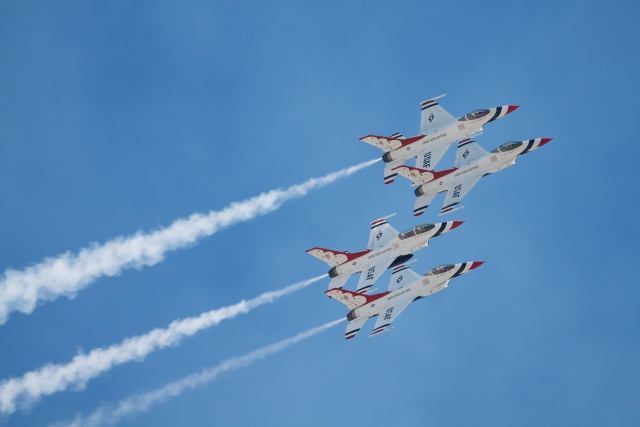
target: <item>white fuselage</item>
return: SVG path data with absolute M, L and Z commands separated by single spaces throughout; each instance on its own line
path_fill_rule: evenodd
M 404 300 L 413 300 L 430 295 L 447 287 L 449 279 L 456 273 L 457 269 L 439 275 L 425 276 L 404 287 L 389 293 L 379 298 L 352 310 L 348 318 L 352 319 L 364 317 L 370 317 L 378 315 L 382 315 L 387 312 L 388 308 L 393 306 Z
M 491 114 L 476 120 L 455 121 L 434 129 L 419 140 L 407 145 L 388 152 L 387 156 L 395 162 L 407 160 L 427 150 L 431 150 L 440 146 L 449 145 L 458 140 L 463 139 L 482 130 L 483 126 L 491 119 L 492 115 Z
M 388 259 L 395 259 L 403 255 L 407 255 L 427 246 L 429 238 L 433 237 L 438 228 L 438 226 L 432 230 L 423 234 L 403 239 L 396 237 L 388 243 L 381 247 L 367 252 L 357 258 L 352 259 L 331 269 L 337 276 L 348 275 L 352 275 L 361 272 L 366 272 L 367 269 Z
M 481 177 L 488 174 L 491 174 L 515 164 L 516 158 L 519 155 L 526 149 L 526 143 L 521 146 L 508 152 L 489 153 L 482 157 L 461 166 L 450 173 L 432 181 L 421 185 L 417 191 L 424 195 L 431 195 L 446 191 L 453 187 L 455 193 L 456 185 L 463 181 L 473 178 Z

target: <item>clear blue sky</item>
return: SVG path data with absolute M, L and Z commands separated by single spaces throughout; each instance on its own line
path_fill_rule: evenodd
M 634 426 L 640 424 L 640 289 L 638 277 L 638 145 L 639 5 L 634 2 L 555 1 L 551 2 L 136 2 L 3 2 L 0 8 L 0 269 L 22 269 L 47 257 L 140 230 L 150 230 L 195 212 L 205 212 L 274 188 L 286 186 L 379 156 L 381 152 L 357 140 L 367 134 L 418 133 L 420 101 L 447 92 L 441 104 L 456 117 L 474 109 L 515 103 L 523 108 L 486 128 L 478 142 L 488 150 L 508 140 L 555 136 L 550 144 L 520 159 L 516 166 L 482 180 L 465 199 L 466 208 L 442 218 L 468 220 L 464 227 L 434 240 L 413 265 L 419 274 L 442 262 L 489 261 L 479 269 L 452 282 L 448 290 L 414 304 L 396 322 L 396 330 L 368 340 L 366 333 L 346 342 L 342 325 L 122 423 L 133 426 L 287 425 L 378 426 Z M 46 363 L 68 362 L 79 350 L 109 345 L 168 323 L 324 273 L 327 266 L 303 252 L 313 246 L 355 251 L 366 247 L 369 221 L 397 211 L 391 223 L 400 230 L 417 222 L 411 215 L 414 197 L 406 181 L 383 186 L 380 163 L 362 172 L 289 204 L 273 214 L 222 231 L 191 248 L 171 253 L 162 264 L 99 280 L 76 297 L 44 304 L 31 315 L 16 313 L 0 330 L 0 378 L 19 376 Z M 83 392 L 68 391 L 46 398 L 29 412 L 13 414 L 8 425 L 43 426 L 135 393 L 147 391 L 231 356 L 240 355 L 347 314 L 343 306 L 326 298 L 326 280 L 155 353 L 142 362 L 125 364 L 92 381 Z M 442 195 L 420 220 L 436 222 Z M 453 163 L 453 149 L 438 166 L 445 169 Z

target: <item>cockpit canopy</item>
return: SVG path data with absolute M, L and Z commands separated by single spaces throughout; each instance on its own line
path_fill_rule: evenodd
M 505 152 L 507 152 L 519 147 L 524 144 L 523 143 L 522 141 L 511 141 L 501 145 L 497 148 L 493 150 L 492 149 L 492 153 Z
M 421 224 L 416 226 L 404 231 L 404 232 L 400 233 L 398 237 L 403 240 L 418 235 L 425 233 L 435 228 L 435 224 Z
M 454 265 L 446 264 L 442 264 L 432 269 L 426 273 L 425 272 L 424 276 L 439 275 L 447 272 L 451 270 L 456 266 Z
M 489 114 L 491 110 L 485 109 L 479 109 L 471 112 L 460 118 L 459 121 L 475 120 L 483 117 Z

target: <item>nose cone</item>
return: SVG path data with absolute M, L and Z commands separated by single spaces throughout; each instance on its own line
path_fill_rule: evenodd
M 539 144 L 538 143 L 538 147 L 545 145 L 547 143 L 553 139 L 555 138 L 542 138 Z
M 508 114 L 509 114 L 519 108 L 521 106 L 508 105 L 507 108 L 505 115 Z
M 485 263 L 485 261 L 473 261 L 469 270 L 472 270 L 476 268 Z
M 452 230 L 458 227 L 464 223 L 466 221 L 453 221 L 451 226 L 450 230 Z

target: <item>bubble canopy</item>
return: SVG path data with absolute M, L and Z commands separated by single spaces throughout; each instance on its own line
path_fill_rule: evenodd
M 460 118 L 459 121 L 476 120 L 485 116 L 489 114 L 491 110 L 485 109 L 479 109 L 471 112 Z
M 492 153 L 505 152 L 507 152 L 517 148 L 524 144 L 523 143 L 522 141 L 511 141 L 501 145 L 497 148 L 493 150 L 492 149 Z
M 398 237 L 403 240 L 412 237 L 425 233 L 435 228 L 435 224 L 420 224 L 409 229 L 399 234 Z
M 447 272 L 451 270 L 455 267 L 455 265 L 447 264 L 442 264 L 430 270 L 426 273 L 425 272 L 424 276 L 439 275 Z

